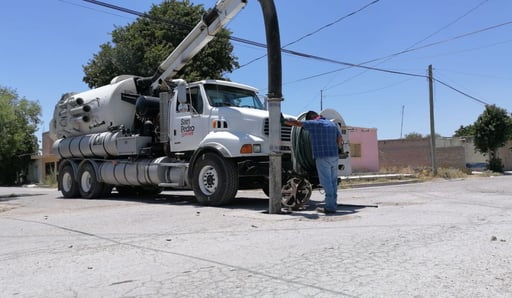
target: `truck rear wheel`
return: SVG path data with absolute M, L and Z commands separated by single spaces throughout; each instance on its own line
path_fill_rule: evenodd
M 74 172 L 72 166 L 68 164 L 68 165 L 64 166 L 60 172 L 58 176 L 61 193 L 62 193 L 63 197 L 68 198 L 75 198 L 80 196 L 78 185 L 74 178 Z
M 236 167 L 232 160 L 222 158 L 218 155 L 213 153 L 203 153 L 196 162 L 193 169 L 192 186 L 194 193 L 198 202 L 204 205 L 218 206 L 226 204 L 233 200 L 238 190 L 238 175 Z
M 79 167 L 78 174 L 78 179 L 79 189 L 80 195 L 84 198 L 89 199 L 98 198 L 104 193 L 105 187 L 104 183 L 98 181 L 96 172 L 93 166 L 89 163 L 84 163 Z

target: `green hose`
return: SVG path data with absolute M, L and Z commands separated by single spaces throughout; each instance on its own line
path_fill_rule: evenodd
M 302 128 L 303 127 L 294 126 L 291 132 L 292 146 L 292 150 L 296 163 L 296 167 L 295 171 L 300 174 L 304 174 L 301 172 L 316 172 L 316 167 L 315 162 L 312 156 L 312 152 L 311 147 L 309 133 L 306 129 Z M 302 115 L 297 119 L 302 121 L 305 115 Z

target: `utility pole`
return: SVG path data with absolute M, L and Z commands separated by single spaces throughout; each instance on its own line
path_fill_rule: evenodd
M 429 65 L 428 70 L 429 92 L 430 117 L 430 124 L 431 146 L 431 158 L 433 175 L 436 176 L 437 174 L 436 150 L 435 134 L 434 115 L 433 90 L 433 82 L 432 65 Z
M 320 90 L 320 96 L 321 94 L 320 99 L 320 111 L 319 111 L 320 113 L 323 109 L 323 90 Z
M 404 107 L 406 106 L 402 105 L 401 121 L 401 126 L 400 135 L 400 139 L 402 139 L 403 125 L 404 111 Z

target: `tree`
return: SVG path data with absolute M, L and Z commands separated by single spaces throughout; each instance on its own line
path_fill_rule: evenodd
M 18 94 L 14 91 L 0 86 L 0 134 L 2 137 L 0 139 L 0 185 L 11 185 L 15 183 L 20 173 L 26 173 L 30 162 L 30 156 L 38 152 L 38 143 L 35 133 L 40 122 L 41 107 L 38 102 L 30 101 L 24 98 L 19 98 Z
M 425 138 L 422 135 L 422 134 L 416 132 L 412 132 L 407 134 L 404 136 L 405 139 L 410 140 L 416 139 L 420 139 Z
M 148 18 L 140 18 L 136 21 L 124 27 L 118 27 L 111 33 L 113 41 L 100 45 L 100 52 L 94 55 L 87 65 L 83 66 L 85 75 L 83 80 L 92 88 L 108 84 L 114 76 L 125 74 L 132 74 L 145 77 L 153 75 L 159 65 L 177 46 L 197 23 L 206 12 L 202 5 L 192 5 L 189 0 L 180 1 L 174 0 L 169 0 L 153 6 L 147 14 Z M 190 81 L 205 79 L 223 79 L 222 74 L 232 71 L 239 66 L 236 57 L 232 55 L 233 46 L 229 41 L 231 32 L 223 28 L 210 43 L 201 51 L 178 73 L 178 77 Z
M 467 126 L 462 126 L 462 125 L 456 130 L 453 136 L 455 137 L 474 136 L 475 136 L 476 133 L 474 124 L 471 124 Z
M 483 113 L 478 118 L 474 124 L 475 130 L 475 148 L 483 154 L 489 154 L 489 169 L 493 171 L 502 172 L 503 170 L 503 165 L 497 154 L 497 149 L 505 145 L 506 141 L 512 137 L 512 119 L 508 114 L 506 110 L 495 106 L 496 105 L 487 105 Z

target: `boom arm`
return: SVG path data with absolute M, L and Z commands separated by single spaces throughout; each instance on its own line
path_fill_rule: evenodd
M 160 64 L 157 71 L 153 77 L 151 88 L 153 90 L 157 89 L 162 80 L 170 79 L 191 59 L 205 46 L 212 40 L 217 32 L 221 29 L 241 10 L 246 6 L 248 0 L 218 0 L 214 8 L 210 10 L 168 57 Z

